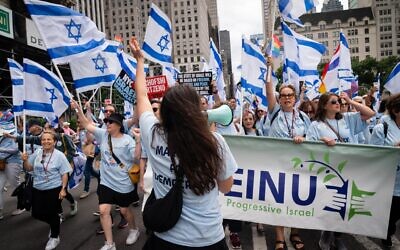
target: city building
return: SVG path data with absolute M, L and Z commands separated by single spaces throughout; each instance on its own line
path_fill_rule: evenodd
M 340 1 L 341 0 L 325 0 L 323 4 L 323 6 L 321 12 L 338 11 L 343 10 L 343 6 Z
M 275 18 L 279 16 L 277 6 L 273 6 L 277 3 L 276 2 L 275 0 L 261 0 L 262 4 L 262 8 L 263 26 L 263 32 L 264 36 L 263 40 L 266 41 L 270 39 L 272 33 L 273 19 L 277 19 Z M 273 13 L 273 10 L 275 10 L 275 13 Z
M 394 55 L 399 56 L 400 54 L 400 1 L 392 0 L 373 0 L 372 5 L 374 12 L 376 20 L 377 32 L 377 59 L 380 60 L 383 58 Z
M 220 44 L 220 53 L 222 58 L 223 66 L 223 70 L 224 78 L 226 86 L 230 86 L 229 87 L 226 91 L 227 96 L 232 96 L 233 94 L 233 88 L 234 82 L 233 77 L 232 66 L 231 47 L 230 38 L 230 34 L 228 30 L 223 30 L 219 32 Z
M 349 0 L 348 3 L 349 9 L 361 8 L 366 7 L 371 7 L 372 5 L 372 0 Z
M 219 47 L 219 22 L 218 15 L 217 0 L 206 0 L 208 10 L 209 20 L 209 26 L 210 36 L 213 40 L 217 47 L 218 49 Z
M 99 30 L 100 30 L 105 33 L 105 9 L 104 0 L 90 1 L 92 0 L 75 0 L 75 2 L 74 9 L 90 18 L 91 20 L 95 22 Z
M 339 43 L 339 35 L 341 30 L 345 34 L 350 48 L 352 59 L 359 60 L 363 60 L 368 56 L 377 58 L 377 43 L 377 24 L 371 7 L 363 8 L 340 11 L 333 11 L 321 13 L 305 14 L 300 18 L 304 24 L 304 28 L 291 24 L 290 27 L 296 32 L 325 45 L 327 49 L 326 53 L 322 57 L 322 63 L 329 62 Z M 283 42 L 280 25 L 276 25 L 278 31 L 276 32 L 279 36 L 281 41 Z

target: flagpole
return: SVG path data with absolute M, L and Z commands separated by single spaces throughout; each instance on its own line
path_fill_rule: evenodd
M 60 79 L 70 98 L 71 99 L 73 99 L 73 96 L 69 91 L 64 80 L 60 71 L 57 65 L 58 64 L 56 64 L 52 61 L 53 64 Z
M 112 86 L 110 86 L 110 100 L 111 104 L 113 104 L 112 99 Z
M 89 100 L 88 99 L 89 104 L 94 97 L 97 92 L 100 88 L 101 87 L 97 88 L 94 92 L 93 90 L 93 93 Z
M 23 153 L 27 152 L 26 151 L 26 118 L 25 109 L 23 109 Z
M 240 100 L 241 98 L 240 102 L 241 100 L 240 115 L 240 126 L 242 126 L 243 115 L 244 101 L 244 89 L 242 85 L 241 88 L 241 95 Z

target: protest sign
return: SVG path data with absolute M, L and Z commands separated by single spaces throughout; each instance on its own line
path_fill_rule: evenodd
M 113 86 L 124 100 L 129 102 L 133 104 L 136 100 L 136 94 L 134 90 L 131 86 L 133 81 L 132 81 L 124 70 L 123 69 L 116 79 L 113 84 Z
M 179 84 L 184 84 L 192 86 L 199 94 L 200 95 L 211 95 L 212 93 L 211 80 L 212 82 L 212 72 L 195 72 L 191 73 L 179 73 L 178 76 L 178 80 Z
M 234 175 L 234 183 L 230 193 L 220 195 L 220 202 L 224 218 L 290 227 L 314 229 L 358 234 L 380 238 L 386 238 L 395 178 L 400 156 L 398 148 L 365 146 L 346 144 L 338 144 L 333 147 L 329 147 L 321 143 L 306 142 L 298 145 L 287 139 L 235 136 L 224 136 L 240 168 Z
M 162 75 L 161 76 L 147 77 L 146 79 L 146 83 L 149 99 L 155 98 L 159 98 L 163 96 L 168 87 L 166 76 Z

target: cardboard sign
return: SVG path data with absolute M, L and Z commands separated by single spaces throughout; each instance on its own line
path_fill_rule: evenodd
M 146 82 L 148 94 L 149 99 L 155 98 L 159 98 L 163 96 L 166 91 L 168 87 L 166 76 L 162 75 L 160 76 L 148 77 L 146 78 Z
M 124 100 L 129 102 L 133 104 L 134 103 L 136 102 L 136 94 L 134 90 L 132 85 L 133 81 L 132 81 L 124 70 L 122 70 L 118 77 L 116 79 L 113 84 L 113 86 Z
M 211 84 L 212 78 L 212 72 L 194 72 L 192 73 L 179 73 L 178 76 L 178 80 L 179 84 L 184 84 L 192 86 L 199 94 L 200 95 L 211 95 L 212 93 L 212 88 Z

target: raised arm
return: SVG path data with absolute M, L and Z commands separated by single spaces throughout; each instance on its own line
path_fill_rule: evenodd
M 135 92 L 136 90 L 137 103 L 138 115 L 139 119 L 142 114 L 143 113 L 147 111 L 152 112 L 152 108 L 149 100 L 147 94 L 147 90 L 144 69 L 144 58 L 142 53 L 138 42 L 134 36 L 130 40 L 130 44 L 131 52 L 134 57 L 137 61 L 136 73 Z
M 94 132 L 96 128 L 91 121 L 89 121 L 78 104 L 75 100 L 71 100 L 71 108 L 75 110 L 78 117 L 78 119 L 82 126 L 88 131 L 92 133 L 94 133 Z
M 364 122 L 365 121 L 369 119 L 373 116 L 375 115 L 375 113 L 372 109 L 367 106 L 354 101 L 350 98 L 348 97 L 347 93 L 343 92 L 342 92 L 340 96 L 342 98 L 348 103 L 354 107 L 359 113 L 360 111 L 361 118 Z

